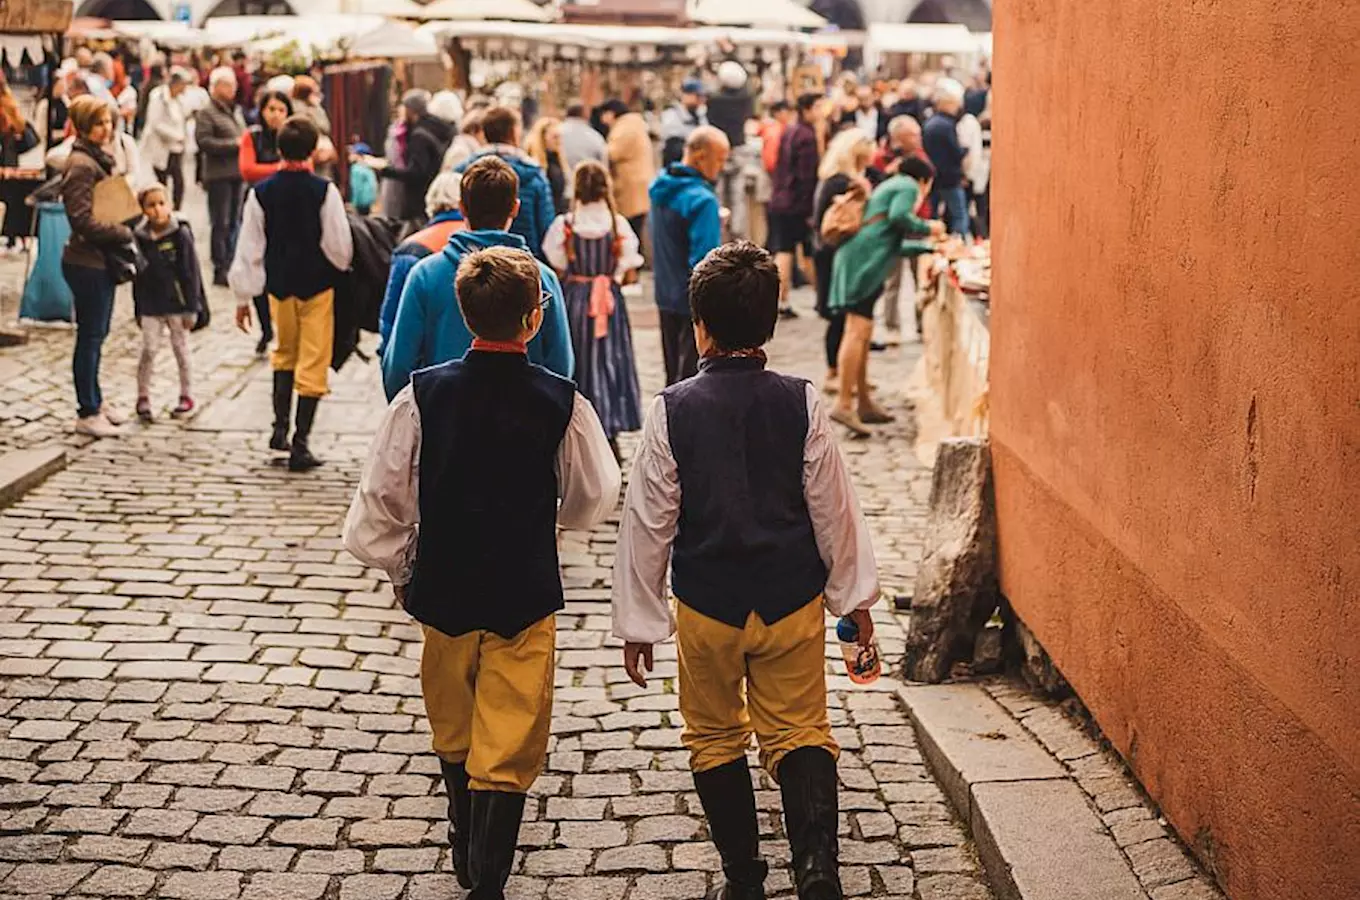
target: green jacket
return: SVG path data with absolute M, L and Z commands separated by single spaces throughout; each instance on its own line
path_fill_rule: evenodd
M 881 291 L 889 273 L 900 257 L 922 252 L 924 246 L 913 238 L 930 234 L 930 224 L 914 215 L 920 199 L 920 184 L 911 178 L 898 174 L 881 183 L 871 195 L 864 212 L 865 225 L 851 238 L 838 248 L 834 258 L 828 306 L 832 311 L 850 308 L 874 297 Z

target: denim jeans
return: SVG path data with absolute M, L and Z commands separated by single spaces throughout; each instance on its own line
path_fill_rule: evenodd
M 225 274 L 229 268 L 233 258 L 240 219 L 244 190 L 243 182 L 234 180 L 213 181 L 206 184 L 211 228 L 211 258 L 215 273 Z
M 970 232 L 969 202 L 966 190 L 961 186 L 944 188 L 936 187 L 934 191 L 933 206 L 936 215 L 942 217 L 950 234 L 968 236 Z
M 98 413 L 103 404 L 99 381 L 99 372 L 104 341 L 110 329 L 116 287 L 105 269 L 63 264 L 63 274 L 74 295 L 74 308 L 77 328 L 72 367 L 78 407 L 78 416 L 84 418 Z

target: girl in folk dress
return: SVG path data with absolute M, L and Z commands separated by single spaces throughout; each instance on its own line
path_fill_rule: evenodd
M 617 457 L 617 434 L 642 428 L 641 403 L 628 314 L 619 283 L 642 265 L 638 238 L 626 219 L 615 211 L 611 197 L 612 187 L 607 170 L 597 161 L 584 161 L 575 170 L 572 210 L 556 218 L 545 236 L 543 249 L 549 263 L 561 273 L 575 358 L 578 390 L 593 403 Z

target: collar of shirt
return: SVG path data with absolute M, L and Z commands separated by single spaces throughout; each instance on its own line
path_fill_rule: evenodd
M 494 353 L 521 354 L 527 354 L 527 344 L 517 341 L 493 341 L 478 337 L 473 339 L 471 349 L 475 351 L 482 351 Z
M 592 203 L 578 205 L 570 214 L 570 221 L 574 232 L 581 237 L 589 239 L 599 237 L 612 231 L 615 224 L 608 206 L 604 201 L 597 201 Z

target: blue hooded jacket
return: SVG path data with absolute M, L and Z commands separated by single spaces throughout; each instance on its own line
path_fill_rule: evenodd
M 479 151 L 453 170 L 460 174 L 479 159 L 492 155 L 498 156 L 515 171 L 519 179 L 518 198 L 521 206 L 510 227 L 510 232 L 523 238 L 529 250 L 541 261 L 547 262 L 542 247 L 543 240 L 556 214 L 551 186 L 543 168 L 515 148 L 504 145 L 493 145 Z
M 649 190 L 651 208 L 649 225 L 652 233 L 656 303 L 662 311 L 687 315 L 690 311 L 687 291 L 690 274 L 699 261 L 722 242 L 718 198 L 713 185 L 694 168 L 677 163 L 667 166 L 654 180 Z
M 382 361 L 384 388 L 389 401 L 410 382 L 411 374 L 418 369 L 462 358 L 472 344 L 473 336 L 465 323 L 455 295 L 455 275 L 463 256 L 488 247 L 505 246 L 527 251 L 523 238 L 502 230 L 456 231 L 443 250 L 420 261 L 411 271 L 401 295 L 392 332 Z M 562 289 L 554 271 L 539 261 L 542 289 L 551 295 L 539 333 L 528 343 L 528 359 L 567 379 L 574 378 L 574 358 Z

